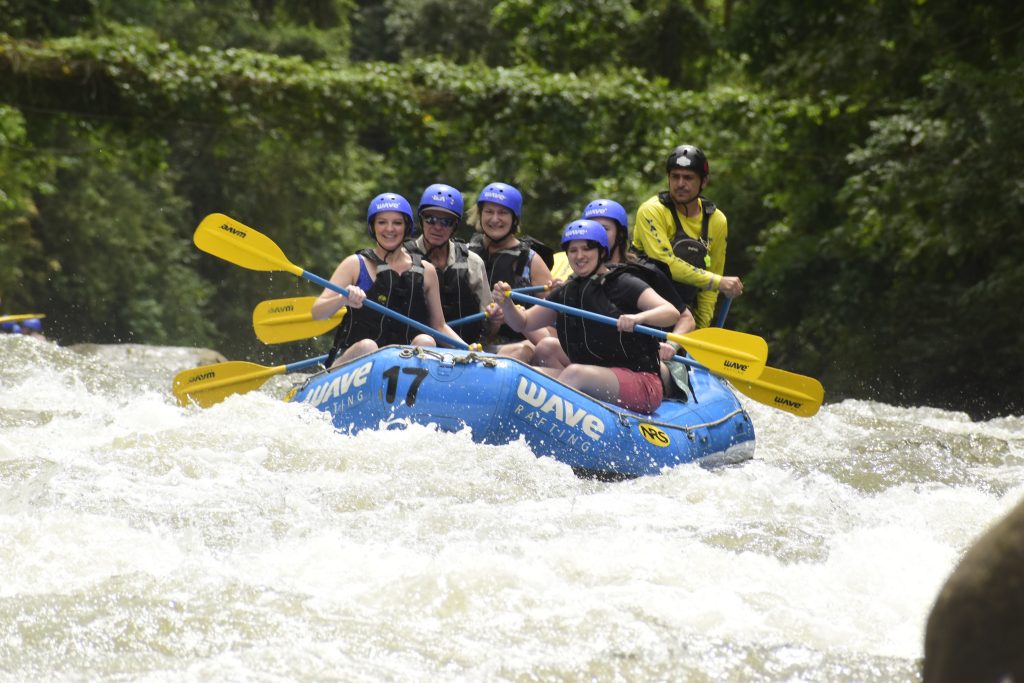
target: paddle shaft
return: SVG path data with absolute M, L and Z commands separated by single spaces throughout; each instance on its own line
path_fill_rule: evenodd
M 387 317 L 391 317 L 430 336 L 455 348 L 468 349 L 468 345 L 444 334 L 427 325 L 406 316 L 367 298 L 361 304 Z M 301 277 L 347 297 L 348 293 L 346 289 L 315 274 L 302 270 Z M 350 310 L 353 307 L 349 303 Z
M 328 354 L 323 354 L 323 355 L 290 363 L 283 366 L 285 374 L 295 372 L 313 366 L 320 364 L 326 361 Z
M 745 378 L 758 376 L 765 366 L 767 346 L 763 339 L 753 335 L 716 328 L 705 328 L 686 335 L 681 335 L 642 325 L 635 325 L 633 332 L 644 334 L 660 339 L 678 343 L 713 372 L 730 377 Z M 547 300 L 510 292 L 510 296 L 514 301 L 529 303 L 615 327 L 618 321 L 614 318 Z M 726 335 L 731 341 L 712 342 L 708 337 L 722 337 Z
M 520 294 L 513 290 L 509 296 L 514 300 L 520 302 L 543 306 L 569 315 L 573 315 L 612 326 L 617 326 L 617 320 L 611 317 L 547 300 Z M 637 324 L 634 328 L 634 332 L 648 335 L 663 340 L 672 340 L 682 344 L 688 343 L 684 335 L 678 335 L 645 325 Z
M 202 250 L 247 269 L 265 271 L 283 271 L 288 272 L 343 295 L 347 298 L 347 290 L 290 262 L 278 245 L 270 237 L 223 214 L 215 213 L 205 217 L 195 231 L 193 241 Z M 363 303 L 367 308 L 399 321 L 456 348 L 467 349 L 466 343 L 449 337 L 425 324 L 407 317 L 374 301 L 367 299 Z
M 482 311 L 477 313 L 459 318 L 448 323 L 452 328 L 479 321 L 487 317 L 487 313 Z M 536 285 L 511 290 L 515 292 L 527 294 L 543 291 L 547 289 L 547 285 Z
M 557 311 L 617 327 L 617 320 L 611 317 L 568 306 L 555 302 L 526 295 L 520 294 L 514 290 L 509 294 L 512 299 L 518 302 L 544 306 Z M 664 340 L 668 339 L 668 333 L 662 330 L 638 324 L 634 328 L 634 332 L 646 334 Z
M 718 317 L 714 323 L 715 326 L 720 328 L 724 326 L 732 301 L 732 297 L 725 297 L 725 301 L 720 312 Z

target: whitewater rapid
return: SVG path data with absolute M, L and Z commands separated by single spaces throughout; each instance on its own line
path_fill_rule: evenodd
M 974 538 L 1016 504 L 1024 493 L 1024 417 L 973 422 L 963 413 L 853 401 L 826 405 L 816 417 L 803 420 L 745 399 L 758 435 L 754 460 L 718 470 L 686 465 L 656 476 L 615 483 L 578 479 L 566 465 L 533 455 L 525 445 L 481 446 L 466 433 L 446 434 L 423 427 L 340 436 L 322 412 L 280 400 L 297 376 L 276 377 L 259 390 L 206 409 L 178 406 L 169 388 L 173 374 L 196 363 L 194 349 L 126 346 L 68 348 L 9 334 L 0 337 L 0 671 L 3 680 L 189 681 L 574 681 L 579 680 L 918 681 L 925 620 L 940 586 Z

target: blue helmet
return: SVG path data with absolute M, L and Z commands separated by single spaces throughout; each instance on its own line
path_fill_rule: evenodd
M 18 323 L 14 322 L 4 322 L 0 323 L 0 327 L 3 331 L 8 333 L 17 334 L 21 332 L 21 327 Z
M 617 202 L 607 199 L 597 199 L 590 202 L 583 211 L 581 218 L 592 220 L 599 217 L 608 218 L 617 221 L 622 229 L 628 229 L 628 216 L 623 206 Z
M 461 192 L 452 186 L 440 183 L 436 183 L 429 186 L 424 190 L 417 209 L 417 214 L 421 214 L 425 208 L 438 208 L 452 212 L 461 220 L 464 206 Z
M 616 221 L 619 227 L 616 232 L 616 246 L 622 245 L 624 255 L 628 237 L 628 216 L 623 206 L 617 202 L 607 199 L 597 199 L 590 202 L 583 211 L 582 218 L 587 219 L 606 218 Z
M 405 198 L 395 193 L 382 193 L 374 198 L 369 204 L 367 212 L 367 230 L 370 237 L 376 239 L 373 228 L 373 220 L 376 214 L 385 211 L 396 211 L 402 213 L 406 220 L 406 238 L 410 237 L 414 230 L 414 220 L 411 206 Z
M 42 328 L 42 324 L 40 320 L 36 318 L 32 318 L 27 320 L 22 323 L 22 327 L 28 330 L 36 332 L 41 332 Z
M 584 240 L 598 243 L 604 250 L 602 258 L 607 258 L 609 251 L 609 247 L 606 229 L 600 224 L 593 220 L 579 219 L 568 224 L 564 229 L 561 240 L 561 245 L 564 251 L 567 247 L 568 243 L 574 240 Z
M 522 196 L 519 190 L 513 186 L 505 183 L 495 182 L 487 185 L 481 192 L 477 200 L 478 209 L 482 203 L 487 202 L 495 203 L 508 209 L 512 212 L 517 224 L 521 215 L 522 203 Z

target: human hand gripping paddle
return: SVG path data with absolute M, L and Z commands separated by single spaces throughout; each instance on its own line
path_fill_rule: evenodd
M 767 354 L 767 345 L 764 339 L 755 335 L 718 328 L 702 328 L 684 335 L 679 335 L 643 325 L 636 325 L 633 331 L 677 343 L 713 373 L 729 378 L 744 379 L 757 379 L 765 368 Z M 614 326 L 618 323 L 615 318 L 511 291 L 509 295 L 513 301 L 543 306 L 557 311 Z
M 223 214 L 215 213 L 205 217 L 195 231 L 194 242 L 199 249 L 250 270 L 288 272 L 347 297 L 347 290 L 290 262 L 279 247 L 267 236 Z M 434 339 L 459 349 L 469 349 L 465 343 L 441 333 L 427 325 L 396 312 L 370 299 L 365 299 L 362 305 L 385 316 L 390 317 L 433 337 Z
M 462 317 L 448 323 L 453 328 L 472 323 L 482 320 L 488 317 L 486 312 L 482 311 L 477 313 Z M 514 292 L 525 294 L 529 294 L 546 291 L 550 288 L 550 285 L 534 285 L 511 290 Z
M 194 242 L 200 249 L 240 266 L 253 270 L 290 272 L 346 296 L 346 290 L 291 263 L 276 244 L 263 234 L 222 214 L 211 214 L 202 221 L 195 231 Z M 243 361 L 233 361 L 195 368 L 178 373 L 173 382 L 173 392 L 183 406 L 192 401 L 203 407 L 208 407 L 235 393 L 243 393 L 259 388 L 270 376 L 298 371 L 325 362 L 327 354 L 285 365 L 267 367 Z M 466 345 L 370 300 L 365 300 L 364 305 L 397 319 L 453 346 L 464 349 Z M 332 317 L 320 322 L 337 324 Z

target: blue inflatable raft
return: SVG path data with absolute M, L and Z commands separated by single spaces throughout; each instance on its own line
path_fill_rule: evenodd
M 435 425 L 443 431 L 457 431 L 469 426 L 475 442 L 500 445 L 523 438 L 537 456 L 550 456 L 571 466 L 580 475 L 614 479 L 656 474 L 676 465 L 698 461 L 704 465 L 734 463 L 753 457 L 754 431 L 750 418 L 726 383 L 702 368 L 688 369 L 692 398 L 665 400 L 655 415 L 636 414 L 585 395 L 517 360 L 479 352 L 432 348 L 389 346 L 328 371 L 313 375 L 291 393 L 291 401 L 307 403 L 332 415 L 333 423 L 342 432 L 353 433 L 366 429 L 395 428 L 408 423 Z

